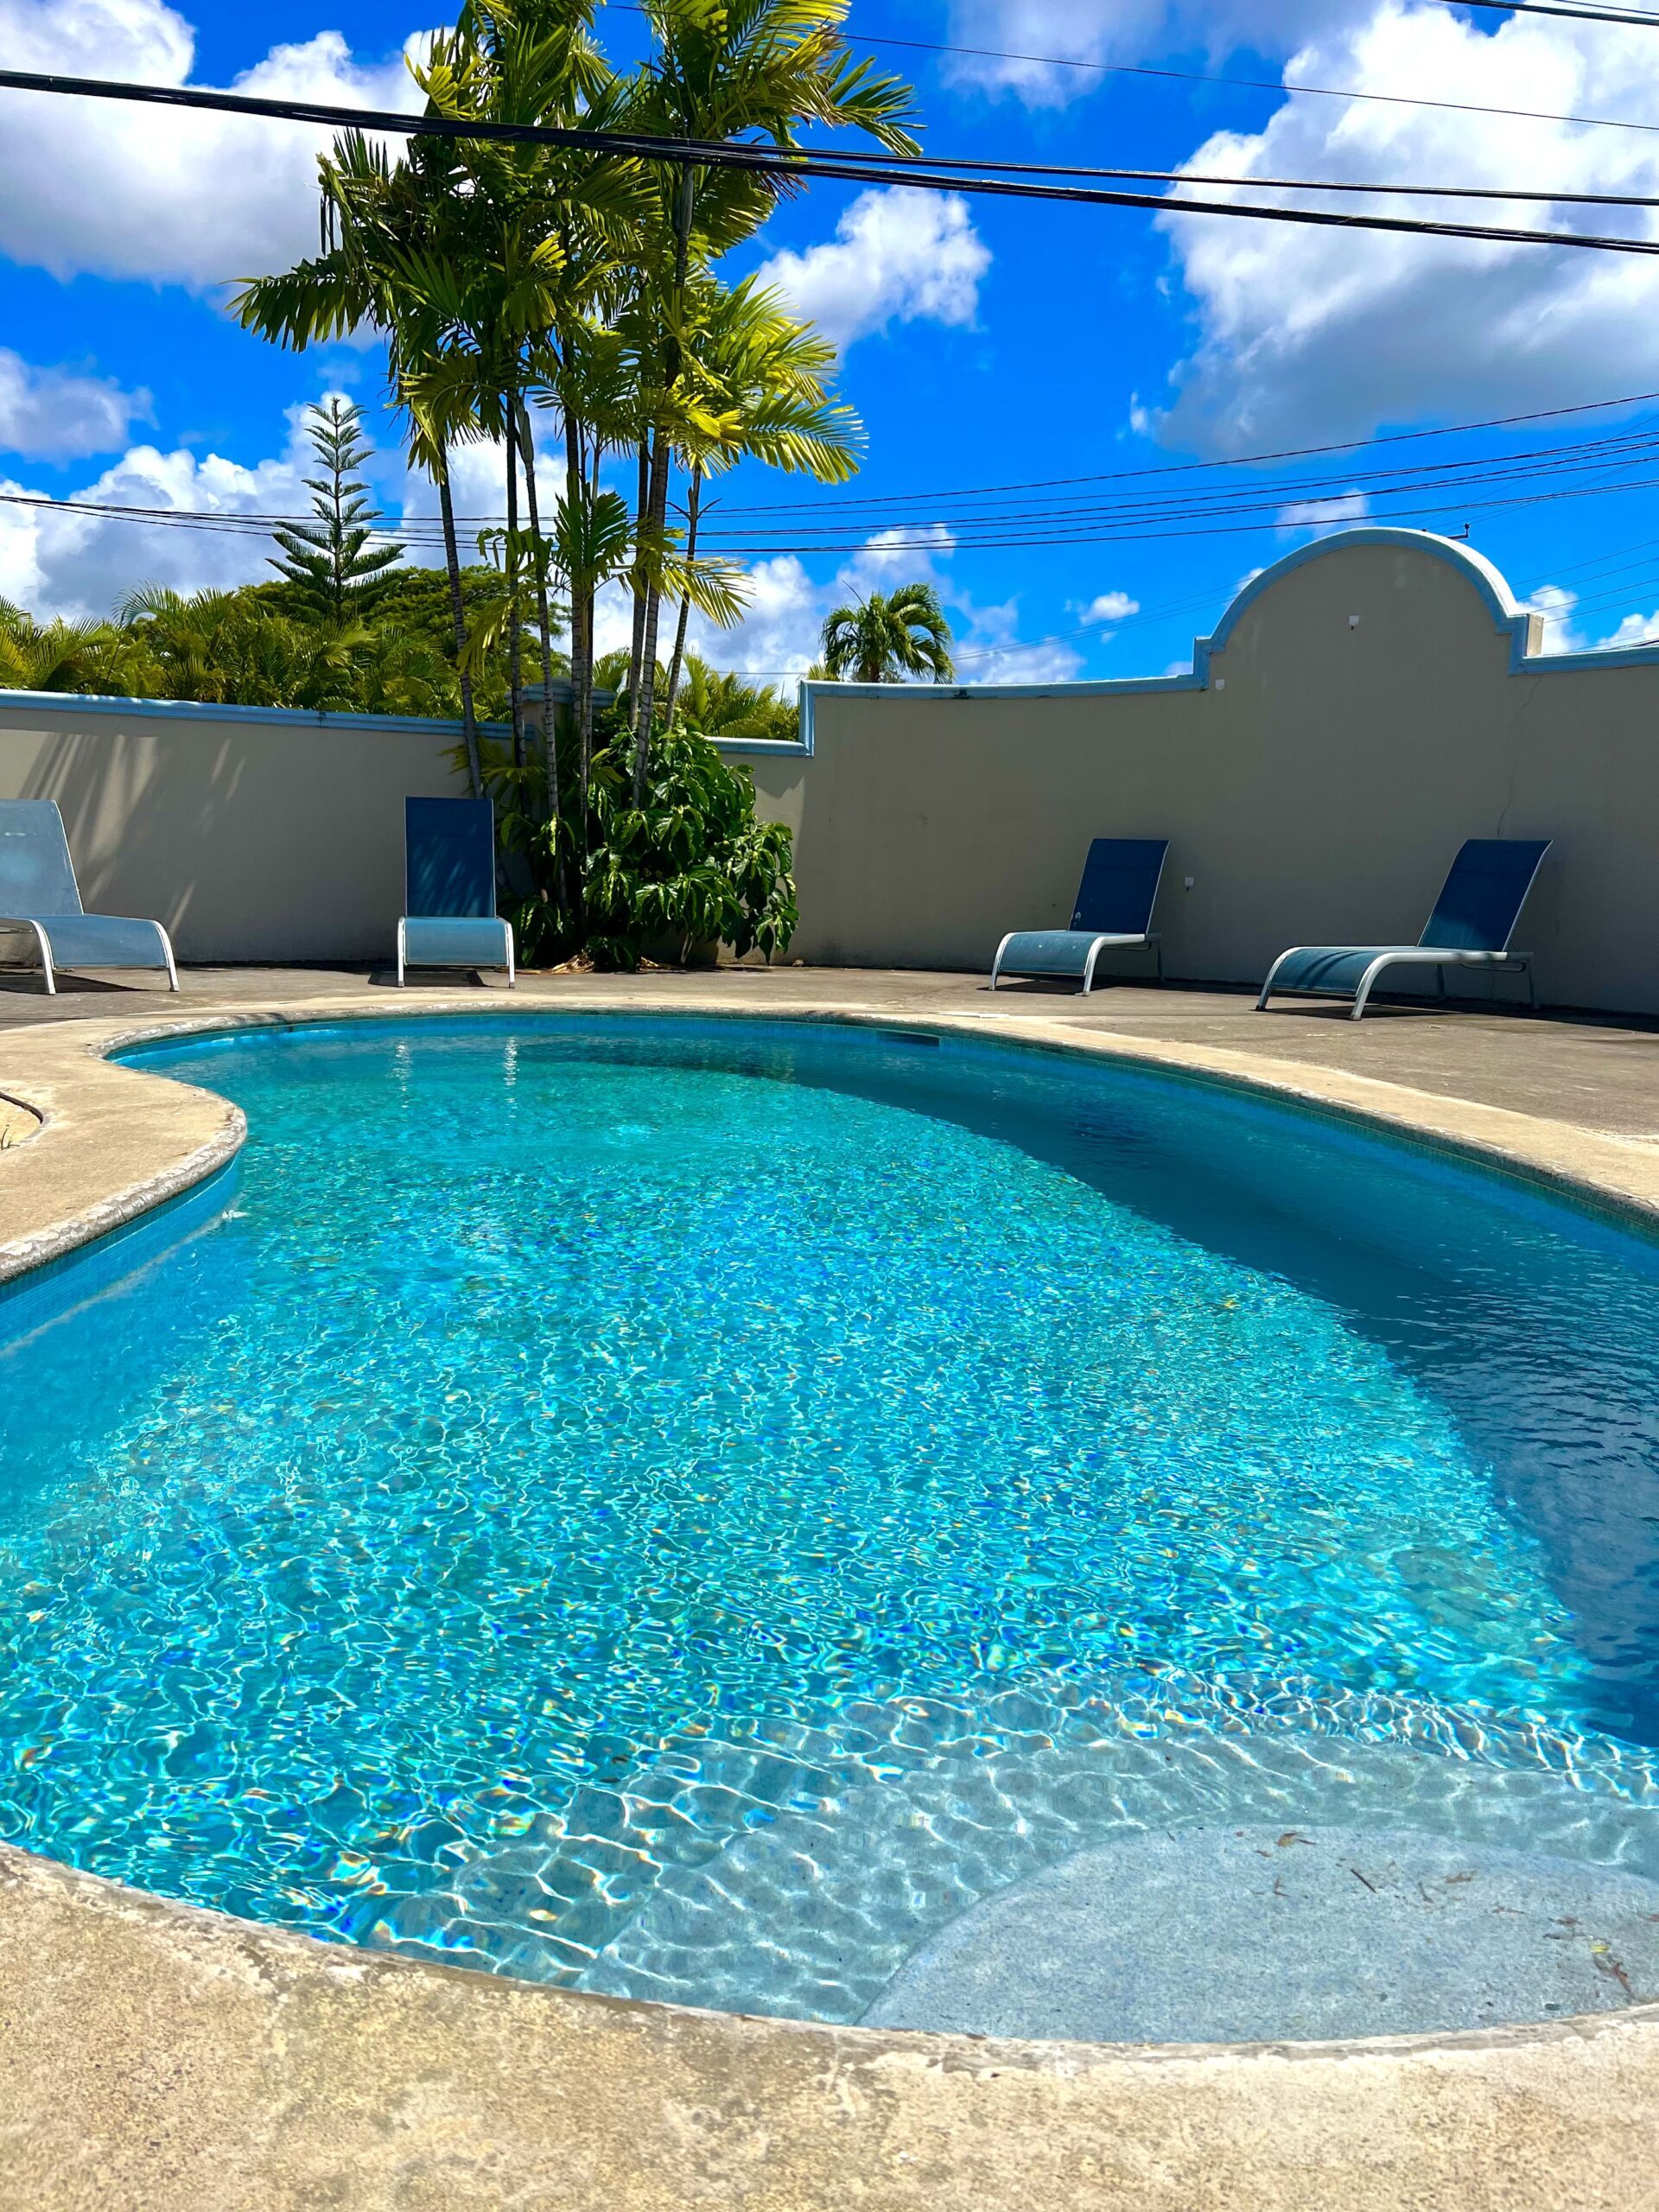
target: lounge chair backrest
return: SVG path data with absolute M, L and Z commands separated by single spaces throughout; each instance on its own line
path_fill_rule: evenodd
M 405 802 L 405 913 L 411 917 L 478 918 L 496 915 L 493 811 L 490 800 L 408 798 Z
M 1148 933 L 1154 906 L 1168 846 L 1168 840 L 1098 838 L 1090 844 L 1071 925 L 1071 931 L 1136 937 Z
M 54 801 L 0 800 L 0 914 L 19 918 L 79 916 L 84 912 L 60 810 Z
M 1424 947 L 1497 953 L 1506 950 L 1524 903 L 1550 840 L 1471 840 L 1461 847 L 1419 944 Z

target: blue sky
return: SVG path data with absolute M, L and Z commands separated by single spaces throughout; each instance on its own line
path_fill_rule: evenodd
M 822 186 L 784 210 L 741 266 L 764 267 L 839 344 L 842 389 L 866 421 L 870 450 L 840 551 L 810 550 L 822 496 L 756 471 L 722 483 L 721 522 L 752 536 L 741 508 L 773 505 L 745 621 L 710 656 L 780 681 L 805 666 L 823 613 L 849 590 L 931 574 L 957 625 L 963 675 L 988 682 L 1156 673 L 1185 659 L 1242 579 L 1329 520 L 1299 498 L 1284 465 L 1076 486 L 1035 498 L 1084 511 L 1072 537 L 1099 538 L 1101 500 L 1185 490 L 1255 502 L 1247 530 L 1181 513 L 1103 543 L 973 545 L 962 490 L 1111 475 L 1582 404 L 1659 387 L 1659 267 L 1643 258 Z M 855 0 L 855 34 L 1055 58 L 1049 63 L 868 48 L 917 84 L 930 151 L 1015 160 L 1198 167 L 1214 173 L 1659 193 L 1659 135 L 1412 105 L 1414 97 L 1605 118 L 1659 118 L 1659 34 L 1389 0 Z M 222 310 L 222 281 L 285 264 L 315 238 L 314 134 L 283 126 L 0 95 L 0 492 L 257 514 L 300 508 L 296 412 L 325 390 L 345 389 L 378 408 L 380 365 L 372 348 L 292 358 L 242 335 Z M 153 0 L 0 0 L 0 46 L 14 66 L 409 105 L 402 48 L 429 25 L 418 5 L 197 0 L 183 13 Z M 1550 487 L 1538 480 L 1466 493 L 1433 527 L 1462 529 L 1548 614 L 1556 647 L 1659 635 L 1659 515 L 1639 457 L 1609 473 L 1637 486 L 1610 496 L 1456 507 Z M 104 613 L 137 583 L 238 582 L 261 575 L 264 544 L 244 534 L 151 528 L 0 504 L 0 594 L 46 611 Z M 1510 454 L 1659 424 L 1659 411 L 1633 410 L 1335 455 L 1312 466 L 1338 491 L 1365 470 Z M 377 488 L 391 512 L 430 511 L 378 416 Z M 1159 69 L 1394 95 L 1366 103 L 1126 73 Z M 493 463 L 479 453 L 460 489 L 466 512 L 494 511 Z M 620 59 L 638 47 L 639 17 L 617 10 L 601 26 Z M 1580 227 L 1654 229 L 1650 216 L 1578 211 Z

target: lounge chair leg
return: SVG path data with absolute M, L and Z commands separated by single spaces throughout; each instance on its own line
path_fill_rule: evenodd
M 989 987 L 993 993 L 997 988 L 1001 965 L 1013 933 L 1008 933 L 1001 942 L 994 959 Z
M 515 950 L 512 926 L 508 924 L 505 926 L 506 943 L 506 961 L 507 987 L 510 990 L 516 987 Z
M 1357 1021 L 1362 1018 L 1370 995 L 1375 983 L 1390 963 L 1388 958 L 1372 962 L 1364 973 L 1357 993 L 1351 1019 Z
M 42 969 L 45 990 L 48 995 L 55 995 L 57 988 L 53 961 L 48 940 L 43 929 L 36 923 L 32 922 L 28 925 L 35 933 Z
M 399 988 L 405 987 L 406 957 L 405 953 L 406 936 L 404 922 L 400 920 L 397 930 L 397 985 Z
M 175 957 L 168 933 L 158 922 L 156 925 L 162 948 L 170 992 L 178 993 L 181 988 L 178 977 Z

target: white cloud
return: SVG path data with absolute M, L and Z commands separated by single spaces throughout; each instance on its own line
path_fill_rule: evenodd
M 940 575 L 935 562 L 949 558 L 957 544 L 954 533 L 944 524 L 936 523 L 887 528 L 874 533 L 842 570 L 838 580 L 843 587 L 864 594 L 872 590 L 890 590 L 898 581 L 940 582 Z
M 976 605 L 966 592 L 958 591 L 951 601 L 964 618 L 954 650 L 958 674 L 965 683 L 1007 684 L 1038 684 L 1069 681 L 1082 666 L 1082 655 L 1063 639 L 1042 639 L 1026 644 L 1018 638 L 1019 603 L 1017 596 L 988 607 Z
M 1355 526 L 1364 520 L 1370 512 L 1370 496 L 1357 488 L 1345 494 L 1304 502 L 1294 502 L 1280 509 L 1277 518 L 1278 530 L 1287 534 L 1306 531 L 1318 537 Z
M 1223 454 L 1366 434 L 1385 423 L 1502 415 L 1650 387 L 1659 380 L 1659 264 L 1640 257 L 1170 216 L 1161 218 L 1198 313 L 1198 346 L 1176 377 L 1176 397 L 1160 428 L 1168 442 Z M 1650 194 L 1659 191 L 1659 141 L 1649 136 L 1440 110 L 1288 99 L 1259 134 L 1217 133 L 1185 166 L 1211 174 L 1468 184 Z M 1374 91 L 1563 112 L 1642 116 L 1659 105 L 1659 38 L 1603 24 L 1580 28 L 1557 19 L 1509 17 L 1491 32 L 1436 7 L 1372 3 L 1366 20 L 1329 34 L 1293 58 L 1290 74 Z M 1474 220 L 1564 227 L 1659 234 L 1651 219 L 1607 208 L 1503 207 L 1457 207 Z M 1367 206 L 1421 216 L 1424 202 L 1384 200 Z
M 1076 678 L 1083 664 L 1082 657 L 1070 646 L 1052 639 L 1023 645 L 1016 642 L 983 647 L 971 639 L 956 651 L 957 674 L 966 683 L 1007 685 L 1039 685 L 1068 682 Z
M 145 391 L 127 392 L 113 381 L 63 368 L 33 367 L 15 353 L 0 347 L 0 451 L 29 458 L 69 459 L 114 449 L 122 444 L 135 420 L 152 420 L 150 397 Z
M 940 567 L 955 550 L 955 539 L 946 525 L 937 524 L 876 532 L 828 578 L 815 578 L 798 557 L 791 554 L 763 562 L 750 572 L 751 601 L 741 622 L 724 632 L 693 616 L 689 632 L 690 648 L 715 664 L 788 690 L 819 658 L 823 623 L 832 609 L 875 591 L 889 591 L 900 582 L 931 582 L 952 619 L 954 653 L 963 681 L 979 683 L 1041 683 L 1066 680 L 1081 666 L 1081 657 L 1063 643 L 1022 644 L 1018 638 L 1018 601 L 982 607 Z M 611 616 L 614 634 L 602 635 L 601 643 L 627 643 L 626 605 L 620 600 Z
M 1546 654 L 1560 654 L 1586 651 L 1639 646 L 1659 641 L 1659 613 L 1649 614 L 1636 611 L 1625 614 L 1611 632 L 1596 639 L 1587 635 L 1579 594 L 1567 588 L 1548 583 L 1534 591 L 1523 604 L 1527 609 L 1545 618 L 1540 650 Z M 1603 598 L 1614 594 L 1602 592 Z
M 1116 623 L 1138 612 L 1140 603 L 1128 594 L 1119 590 L 1110 590 L 1099 594 L 1086 603 L 1073 603 L 1072 609 L 1085 625 L 1103 625 Z
M 1624 616 L 1614 632 L 1599 642 L 1607 647 L 1623 647 L 1646 645 L 1659 640 L 1659 611 L 1650 614 L 1633 613 Z
M 1094 92 L 1104 80 L 1097 67 L 1197 48 L 1214 60 L 1239 46 L 1269 54 L 1285 53 L 1314 29 L 1330 26 L 1334 16 L 1355 11 L 1338 0 L 952 0 L 948 35 L 952 46 L 980 51 L 959 52 L 945 59 L 947 81 L 1018 99 L 1030 107 L 1055 107 Z
M 180 284 L 199 290 L 283 266 L 315 245 L 315 158 L 331 135 L 302 125 L 14 92 L 0 92 L 0 253 L 64 278 L 80 272 Z M 161 0 L 0 0 L 0 47 L 10 67 L 178 86 L 189 81 L 195 40 L 190 24 Z M 300 44 L 276 46 L 233 86 L 261 95 L 407 110 L 419 100 L 402 60 L 359 64 L 339 33 L 327 30 Z
M 786 249 L 766 261 L 757 274 L 760 283 L 782 290 L 799 315 L 814 324 L 840 350 L 893 322 L 929 320 L 957 327 L 971 325 L 976 314 L 979 282 L 990 264 L 991 254 L 974 229 L 967 202 L 957 194 L 937 195 L 895 188 L 861 193 L 842 214 L 833 240 L 799 251 Z
M 1539 588 L 1522 604 L 1525 611 L 1542 616 L 1541 650 L 1547 655 L 1582 651 L 1587 643 L 1574 624 L 1573 617 L 1578 595 L 1569 589 L 1552 583 Z
M 274 544 L 263 531 L 239 532 L 136 523 L 69 511 L 62 505 L 0 505 L 0 595 L 44 617 L 105 617 L 138 584 L 158 583 L 186 591 L 269 580 Z M 71 499 L 82 503 L 230 515 L 304 512 L 309 501 L 302 480 L 315 469 L 302 437 L 302 408 L 290 410 L 288 452 L 250 467 L 212 454 L 199 457 L 185 448 L 165 453 L 149 444 L 134 447 Z M 0 493 L 41 496 L 22 482 L 5 481 Z
M 812 579 L 797 556 L 785 555 L 761 562 L 749 572 L 749 601 L 742 620 L 730 631 L 721 631 L 695 617 L 690 628 L 690 647 L 716 667 L 736 671 L 787 691 L 818 658 L 821 629 L 825 616 L 842 594 Z M 627 642 L 626 630 L 617 641 Z

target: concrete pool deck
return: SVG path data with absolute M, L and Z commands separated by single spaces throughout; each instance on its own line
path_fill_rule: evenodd
M 508 2205 L 572 2212 L 1644 2212 L 1659 2205 L 1659 2005 L 1554 2024 L 1323 2044 L 1146 2046 L 1009 2041 L 817 2026 L 610 2000 L 349 1950 L 156 1900 L 0 1847 L 0 2212 L 288 2212 L 324 2204 L 353 2212 L 470 2212 Z M 1608 1021 L 1389 1007 L 1358 1026 L 1322 1004 L 1255 1015 L 1239 994 L 1111 987 L 1087 1002 L 1039 989 L 988 995 L 980 977 L 751 968 L 690 976 L 529 977 L 513 995 L 432 982 L 398 994 L 364 970 L 189 972 L 180 996 L 73 981 L 52 1001 L 28 979 L 0 976 L 0 1274 L 23 1272 L 201 1179 L 240 1142 L 240 1116 L 202 1090 L 104 1063 L 117 1041 L 186 1027 L 559 1006 L 798 1014 L 955 1028 L 1084 1048 L 1255 1086 L 1473 1154 L 1659 1223 L 1659 1033 Z

